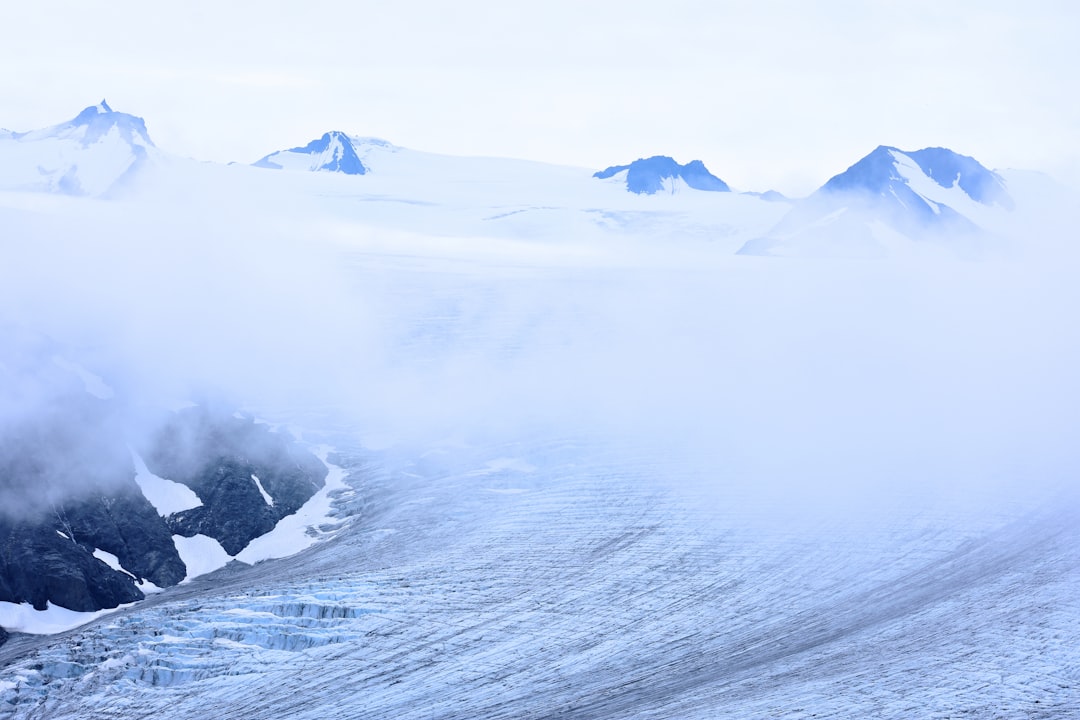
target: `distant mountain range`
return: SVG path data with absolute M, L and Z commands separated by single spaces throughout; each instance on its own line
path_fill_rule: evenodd
M 385 141 L 330 131 L 304 145 L 270 153 L 253 164 L 256 168 L 323 173 L 356 178 L 358 192 L 391 192 L 412 204 L 466 203 L 482 214 L 482 221 L 519 232 L 526 217 L 533 219 L 528 231 L 535 236 L 544 216 L 565 207 L 612 231 L 632 230 L 642 235 L 656 234 L 673 206 L 639 203 L 692 201 L 698 207 L 712 195 L 719 204 L 709 220 L 693 220 L 692 236 L 707 236 L 722 211 L 732 213 L 722 223 L 724 237 L 741 238 L 733 249 L 744 255 L 874 255 L 890 252 L 888 247 L 914 239 L 936 239 L 957 244 L 991 234 L 997 220 L 1018 207 L 1007 175 L 989 170 L 973 158 L 942 147 L 908 151 L 881 145 L 802 200 L 790 200 L 776 191 L 737 193 L 697 159 L 682 165 L 669 156 L 655 155 L 595 172 L 522 161 L 485 158 L 458 158 L 408 150 Z M 170 157 L 155 146 L 141 117 L 115 111 L 104 100 L 60 125 L 29 132 L 0 131 L 0 189 L 108 197 L 139 185 L 136 179 L 144 169 Z M 773 204 L 771 210 L 747 210 L 755 202 Z M 745 197 L 738 203 L 721 200 L 722 195 Z M 611 193 L 616 189 L 625 190 L 626 202 Z

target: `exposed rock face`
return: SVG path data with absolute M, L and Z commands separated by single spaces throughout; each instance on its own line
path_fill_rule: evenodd
M 695 160 L 682 166 L 669 156 L 654 156 L 637 160 L 627 165 L 609 167 L 594 174 L 595 179 L 608 179 L 625 172 L 625 180 L 628 190 L 635 193 L 652 195 L 670 188 L 667 183 L 679 179 L 692 189 L 716 192 L 730 192 L 729 186 L 719 178 L 709 172 L 701 160 Z
M 117 556 L 120 565 L 138 580 L 148 579 L 159 587 L 168 587 L 179 583 L 186 575 L 186 568 L 175 548 L 168 527 L 134 482 L 130 481 L 109 493 L 103 493 L 62 511 L 62 517 L 75 541 L 91 550 L 97 548 Z
M 161 586 L 174 585 L 187 575 L 167 527 L 134 481 L 135 472 L 130 452 L 109 404 L 78 389 L 60 387 L 44 406 L 0 429 L 0 536 L 0 601 L 31 604 L 41 611 L 49 602 L 74 611 L 95 611 L 144 598 L 135 581 L 146 578 Z M 128 573 L 118 571 L 93 555 L 99 549 L 117 556 Z M 37 377 L 46 386 L 57 388 L 54 367 Z
M 162 588 L 176 585 L 188 573 L 171 536 L 203 534 L 217 539 L 229 554 L 237 554 L 253 539 L 271 530 L 282 517 L 294 513 L 324 485 L 327 469 L 315 456 L 301 449 L 288 438 L 254 422 L 195 407 L 172 416 L 145 449 L 145 460 L 153 472 L 191 487 L 204 505 L 162 518 L 136 485 L 133 461 L 117 425 L 108 420 L 107 404 L 75 393 L 56 400 L 54 406 L 63 408 L 19 429 L 7 428 L 0 440 L 0 495 L 8 502 L 0 516 L 0 601 L 30 604 L 43 611 L 49 603 L 75 611 L 97 611 L 144 598 L 137 584 L 145 579 Z M 118 570 L 93 555 L 97 549 L 115 555 L 123 571 Z
M 0 347 L 0 465 L 0 602 L 27 603 L 42 611 L 50 604 L 76 611 L 96 611 L 143 599 L 143 580 L 163 588 L 177 584 L 189 574 L 172 536 L 204 534 L 217 539 L 230 554 L 237 554 L 253 539 L 271 530 L 281 518 L 297 511 L 325 482 L 328 468 L 285 436 L 227 413 L 194 408 L 155 421 L 115 399 L 112 388 L 87 386 L 87 370 L 60 357 L 62 349 L 39 334 L 3 327 L 6 343 Z M 140 449 L 149 467 L 162 476 L 190 486 L 204 505 L 162 518 L 137 481 L 130 438 L 145 435 L 148 427 L 160 427 Z
M 277 152 L 268 155 L 252 164 L 256 167 L 275 169 L 285 168 L 335 172 L 351 175 L 364 175 L 369 171 L 360 159 L 351 138 L 343 132 L 331 131 L 303 146 Z
M 66 500 L 51 500 L 51 509 L 27 507 L 22 518 L 0 516 L 0 601 L 32 604 L 37 610 L 45 609 L 47 601 L 70 610 L 91 611 L 109 608 L 144 598 L 134 581 L 146 579 L 161 587 L 173 586 L 186 576 L 186 568 L 178 554 L 167 525 L 141 493 L 132 468 L 113 481 L 89 480 L 76 492 L 58 487 L 56 477 L 31 472 L 5 477 L 5 484 L 19 482 L 38 487 L 44 495 L 67 496 Z M 116 556 L 127 572 L 119 572 L 93 555 L 98 548 Z M 34 466 L 33 458 L 28 458 L 25 465 Z
M 114 570 L 72 539 L 60 535 L 53 523 L 12 523 L 0 520 L 0 601 L 31 604 L 36 610 L 44 610 L 49 602 L 75 611 L 94 611 L 138 600 L 144 597 L 130 576 Z
M 215 538 L 230 555 L 236 555 L 255 538 L 271 530 L 282 517 L 294 513 L 324 485 L 327 469 L 317 458 L 263 425 L 196 407 L 179 412 L 155 438 L 152 447 L 144 456 L 148 468 L 157 475 L 189 486 L 202 502 L 203 506 L 173 514 L 166 519 L 171 532 L 187 537 L 200 534 Z

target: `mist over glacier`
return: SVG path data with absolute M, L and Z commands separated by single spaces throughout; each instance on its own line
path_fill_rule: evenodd
M 327 417 L 366 436 L 418 448 L 453 437 L 495 440 L 551 434 L 628 439 L 716 469 L 707 491 L 820 513 L 914 493 L 957 500 L 995 488 L 1025 492 L 1062 483 L 1076 467 L 1070 435 L 1076 421 L 1078 335 L 1068 316 L 1078 297 L 1070 280 L 1078 252 L 1061 240 L 1071 219 L 1058 209 L 1035 226 L 1013 228 L 1003 244 L 975 258 L 929 244 L 878 261 L 728 257 L 707 242 L 612 236 L 584 226 L 563 236 L 521 239 L 395 230 L 317 198 L 292 196 L 253 177 L 242 189 L 188 189 L 182 203 L 165 191 L 112 202 L 50 197 L 37 208 L 18 207 L 13 193 L 0 209 L 7 227 L 2 285 L 5 322 L 34 329 L 70 348 L 118 392 L 118 402 L 135 416 L 142 405 L 168 405 L 225 393 L 231 403 L 302 425 L 300 418 Z M 9 418 L 49 406 L 49 397 L 21 397 L 3 409 Z
M 0 718 L 488 719 L 945 718 L 1080 718 L 1080 490 L 1076 490 L 1078 195 L 1032 167 L 1077 183 L 1077 6 L 1066 3 L 585 3 L 346 6 L 338 2 L 97 6 L 60 0 L 5 7 L 0 173 Z
M 911 707 L 1069 711 L 1075 677 L 1075 604 L 1077 331 L 1069 321 L 1077 254 L 1062 229 L 1076 226 L 1072 205 L 1009 176 L 1019 209 L 982 242 L 957 249 L 946 238 L 888 235 L 889 252 L 869 257 L 735 255 L 736 250 L 780 224 L 789 207 L 750 195 L 676 190 L 643 197 L 578 169 L 428 155 L 383 144 L 358 144 L 369 174 L 357 176 L 201 164 L 164 156 L 142 170 L 140 183 L 106 199 L 0 192 L 6 263 L 0 271 L 4 429 L 61 427 L 63 469 L 44 499 L 29 485 L 4 494 L 12 518 L 86 493 L 91 467 L 105 473 L 100 436 L 123 435 L 134 449 L 161 436 L 171 410 L 194 402 L 251 431 L 256 417 L 298 437 L 333 467 L 317 509 L 291 516 L 235 557 L 203 538 L 173 542 L 189 571 L 212 570 L 57 638 L 15 633 L 0 649 L 0 701 L 18 717 L 175 716 L 325 717 L 330 707 L 364 717 L 526 717 L 565 711 L 576 717 L 715 717 L 718 713 L 907 716 Z M 93 618 L 31 617 L 29 606 L 4 607 L 8 630 L 56 631 Z M 878 229 L 870 212 L 850 223 L 852 247 Z M 265 500 L 258 470 L 246 489 L 261 510 Z

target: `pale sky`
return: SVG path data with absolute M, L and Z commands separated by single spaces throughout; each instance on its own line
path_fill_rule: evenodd
M 1080 42 L 1080 4 L 1072 0 L 819 0 L 652 0 L 554 0 L 526 4 L 483 0 L 381 2 L 198 0 L 165 5 L 127 0 L 32 0 L 5 7 L 0 32 L 0 127 L 20 131 L 56 124 L 106 97 L 113 108 L 141 116 L 161 150 L 202 160 L 251 162 L 275 150 L 301 145 L 331 129 L 384 138 L 405 147 L 442 153 L 518 157 L 597 169 L 660 153 L 684 162 L 697 158 L 736 189 L 807 193 L 881 143 L 909 149 L 944 145 L 993 167 L 1039 169 L 1080 186 Z

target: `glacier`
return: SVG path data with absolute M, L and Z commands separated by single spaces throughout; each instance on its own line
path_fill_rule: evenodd
M 49 196 L 27 187 L 0 193 L 10 261 L 0 272 L 3 316 L 36 325 L 72 345 L 70 381 L 161 407 L 211 385 L 229 387 L 242 411 L 294 435 L 330 467 L 325 487 L 232 559 L 197 535 L 189 550 L 205 571 L 133 604 L 46 635 L 15 631 L 0 648 L 0 718 L 150 717 L 625 718 L 1080 717 L 1080 500 L 1075 489 L 1079 338 L 1068 312 L 1077 304 L 1075 248 L 1055 229 L 1074 226 L 1076 206 L 1039 176 L 997 171 L 1009 203 L 964 186 L 971 166 L 951 156 L 884 149 L 889 181 L 992 230 L 999 240 L 969 254 L 907 236 L 883 215 L 859 217 L 886 252 L 837 254 L 799 245 L 806 222 L 825 228 L 849 212 L 844 205 L 783 222 L 799 206 L 734 192 L 632 193 L 621 180 L 598 182 L 592 170 L 494 158 L 454 158 L 347 135 L 365 174 L 312 171 L 309 157 L 280 172 L 157 156 L 124 196 Z M 139 486 L 159 509 L 190 509 L 198 501 L 154 474 L 135 455 Z M 278 499 L 264 472 L 247 489 L 265 508 Z M 735 252 L 763 236 L 780 241 L 766 257 Z
M 965 711 L 982 716 L 1066 717 L 1076 713 L 1080 670 L 1075 651 L 1079 581 L 1076 512 L 1034 509 L 977 521 L 925 513 L 897 516 L 880 528 L 761 534 L 736 517 L 731 528 L 653 480 L 653 470 L 674 471 L 670 459 L 616 446 L 586 448 L 573 439 L 553 438 L 498 450 L 544 461 L 537 469 L 492 471 L 491 449 L 458 449 L 450 465 L 363 453 L 364 474 L 351 474 L 365 522 L 300 556 L 230 572 L 172 590 L 53 641 L 17 639 L 1 650 L 0 700 L 10 717 L 142 717 L 148 714 L 317 718 L 336 713 L 369 717 L 697 717 L 735 716 L 904 717 Z

